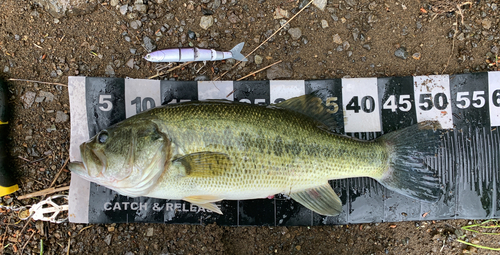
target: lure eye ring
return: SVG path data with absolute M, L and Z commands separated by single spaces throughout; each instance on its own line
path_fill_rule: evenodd
M 106 131 L 102 131 L 98 136 L 97 138 L 97 142 L 101 144 L 107 143 L 106 142 L 109 137 L 107 132 Z

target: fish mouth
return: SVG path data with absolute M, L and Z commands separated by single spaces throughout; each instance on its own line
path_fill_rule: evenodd
M 107 164 L 105 163 L 107 162 L 104 153 L 97 149 L 90 148 L 88 143 L 84 143 L 80 145 L 80 150 L 81 158 L 82 162 L 72 162 L 71 170 L 86 178 L 94 178 L 102 176 Z
M 86 171 L 86 169 L 84 163 L 82 162 L 74 161 L 76 162 L 71 162 L 68 164 L 68 168 L 70 171 L 75 173 L 81 176 L 87 176 Z

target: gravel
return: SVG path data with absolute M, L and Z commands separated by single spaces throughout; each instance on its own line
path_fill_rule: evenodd
M 394 55 L 399 58 L 406 60 L 407 59 L 409 54 L 408 53 L 405 47 L 400 47 L 395 51 Z
M 290 28 L 288 31 L 288 32 L 290 35 L 292 39 L 292 40 L 296 40 L 300 39 L 301 35 L 302 37 L 302 32 L 300 28 L 296 27 L 298 28 Z
M 338 35 L 340 34 L 334 34 L 333 37 L 333 42 L 337 44 L 342 44 L 342 40 L 340 36 Z
M 156 49 L 156 45 L 154 43 L 149 37 L 145 36 L 146 37 L 143 37 L 144 46 L 147 52 L 151 52 L 155 50 Z
M 214 21 L 213 16 L 202 16 L 200 20 L 200 27 L 205 30 L 206 30 L 212 26 Z

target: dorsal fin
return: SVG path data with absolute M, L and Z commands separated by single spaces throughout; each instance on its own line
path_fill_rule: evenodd
M 282 102 L 274 105 L 274 106 L 288 109 L 297 112 L 301 113 L 310 117 L 324 124 L 331 130 L 335 129 L 337 127 L 337 123 L 327 107 L 323 103 L 321 99 L 312 95 L 305 95 L 289 99 Z

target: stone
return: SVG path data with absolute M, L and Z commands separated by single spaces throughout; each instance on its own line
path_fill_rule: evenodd
M 69 120 L 69 116 L 65 113 L 61 111 L 57 111 L 56 113 L 56 117 L 55 122 L 58 123 L 67 122 Z
M 263 57 L 259 55 L 255 55 L 254 60 L 256 62 L 254 63 L 258 65 L 262 64 L 263 60 Z
M 273 19 L 278 19 L 289 18 L 289 12 L 286 10 L 280 9 L 282 8 L 277 7 L 274 13 Z
M 153 236 L 154 232 L 154 228 L 150 227 L 152 228 L 148 228 L 147 233 L 146 231 L 146 236 L 150 237 Z
M 312 4 L 322 11 L 324 11 L 325 8 L 327 4 L 327 0 L 314 0 Z
M 45 102 L 51 102 L 53 101 L 55 97 L 54 96 L 51 92 L 40 91 L 39 93 L 39 97 L 40 96 L 45 98 Z
M 329 27 L 329 25 L 327 21 L 325 20 L 321 20 L 321 25 L 323 29 Z
M 155 50 L 156 49 L 156 45 L 153 42 L 149 37 L 145 36 L 143 39 L 145 50 L 146 48 L 147 52 L 151 52 Z
M 351 6 L 352 6 L 352 7 L 356 5 L 356 2 L 353 0 L 346 0 L 346 3 Z
M 141 27 L 142 23 L 142 22 L 138 20 L 133 20 L 135 21 L 131 21 L 130 24 L 131 27 L 136 30 Z
M 396 50 L 394 55 L 399 58 L 406 60 L 408 57 L 408 53 L 404 47 L 401 47 Z
M 51 15 L 56 18 L 60 18 L 66 16 L 79 16 L 93 12 L 101 2 L 97 0 L 89 0 L 85 1 L 81 0 L 35 0 L 34 2 L 38 3 L 41 6 Z
M 29 109 L 32 105 L 34 102 L 36 95 L 36 93 L 31 91 L 29 91 L 25 93 L 21 98 L 23 101 L 23 105 L 25 109 Z
M 35 98 L 35 102 L 38 103 L 44 102 L 42 101 L 46 98 L 42 96 L 38 96 Z
M 238 16 L 236 14 L 232 13 L 230 13 L 232 14 L 228 16 L 228 18 L 229 22 L 234 24 L 235 23 L 239 22 L 240 20 Z
M 121 0 L 110 0 L 110 5 L 114 7 L 118 5 L 120 1 Z
M 133 9 L 136 10 L 141 13 L 146 13 L 147 11 L 147 5 L 146 5 L 142 3 L 136 3 L 135 2 L 134 7 Z
M 112 234 L 108 234 L 104 240 L 105 243 L 109 246 L 111 244 Z
M 134 68 L 134 58 L 129 59 L 126 63 L 126 66 L 132 69 Z
M 344 49 L 347 50 L 350 48 L 350 43 L 348 41 L 344 41 L 342 46 L 343 46 Z
M 301 29 L 297 27 L 298 28 L 290 28 L 288 31 L 288 32 L 291 36 L 293 40 L 297 40 L 301 37 L 302 33 L 301 35 Z
M 206 30 L 212 26 L 213 24 L 213 16 L 202 16 L 200 20 L 200 27 L 205 30 Z
M 289 62 L 283 62 L 278 64 L 277 64 L 267 69 L 267 77 L 270 81 L 271 80 L 279 78 L 288 78 L 292 77 L 293 73 L 293 71 Z
M 490 29 L 492 24 L 492 21 L 488 19 L 483 19 L 481 23 L 484 29 Z
M 119 10 L 122 15 L 126 15 L 128 10 L 128 5 L 126 4 L 121 6 L 120 6 Z
M 201 75 L 196 77 L 195 76 L 194 81 L 210 81 L 210 78 L 205 75 Z
M 342 44 L 342 40 L 339 35 L 340 34 L 337 34 L 333 35 L 333 42 L 337 44 Z
M 113 67 L 112 64 L 108 64 L 105 69 L 105 74 L 111 77 L 115 76 L 115 72 Z

